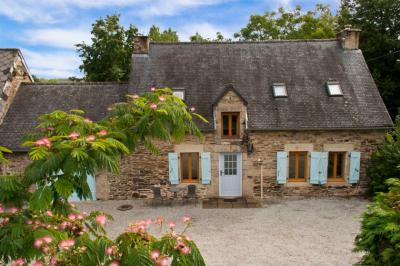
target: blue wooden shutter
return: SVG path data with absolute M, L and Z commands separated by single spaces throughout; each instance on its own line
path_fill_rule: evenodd
M 209 152 L 202 152 L 201 155 L 201 172 L 202 184 L 210 184 L 211 182 L 211 156 Z
M 328 152 L 321 152 L 320 155 L 320 177 L 319 175 L 320 184 L 325 184 L 327 183 L 327 179 L 328 159 Z
M 348 182 L 352 184 L 357 183 L 358 183 L 359 179 L 360 169 L 360 161 L 361 153 L 356 151 L 352 151 L 351 153 L 350 151 L 350 168 Z
M 287 181 L 287 171 L 288 157 L 288 153 L 286 152 L 277 152 L 277 183 L 280 184 L 285 184 Z
M 169 177 L 170 183 L 174 185 L 179 184 L 179 165 L 178 154 L 176 153 L 170 153 L 168 154 L 169 164 Z
M 311 185 L 312 184 L 319 184 L 320 176 L 320 153 L 318 152 L 311 152 L 310 159 L 311 157 L 310 164 L 310 176 L 309 176 Z

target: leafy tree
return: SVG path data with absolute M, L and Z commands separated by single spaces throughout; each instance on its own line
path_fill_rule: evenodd
M 170 28 L 167 29 L 162 32 L 160 32 L 160 28 L 154 25 L 150 28 L 148 35 L 152 41 L 161 42 L 179 42 L 179 39 L 176 31 L 174 31 Z
M 389 189 L 386 184 L 386 180 L 390 178 L 399 177 L 400 175 L 400 116 L 398 116 L 396 120 L 395 126 L 392 131 L 386 134 L 385 140 L 381 147 L 377 151 L 372 154 L 370 165 L 368 169 L 368 175 L 371 179 L 371 192 L 375 193 L 378 192 L 385 192 Z
M 361 232 L 356 237 L 355 245 L 356 244 L 355 252 L 365 252 L 361 260 L 357 265 L 400 265 L 400 183 L 400 179 L 397 178 L 387 179 L 386 183 L 390 190 L 386 193 L 381 192 L 374 198 L 374 202 L 369 206 L 367 211 L 363 215 L 361 223 Z
M 221 32 L 217 32 L 216 35 L 216 37 L 214 39 L 206 38 L 202 36 L 197 32 L 195 33 L 197 34 L 190 36 L 190 41 L 193 42 L 228 42 L 232 41 L 231 39 L 227 38 L 224 37 Z
M 360 46 L 366 59 L 367 63 L 385 103 L 393 119 L 399 113 L 400 103 L 400 5 L 400 1 L 396 0 L 381 0 L 377 1 L 361 0 L 342 0 L 339 16 L 339 22 L 342 27 L 346 24 L 351 24 L 356 27 L 362 29 L 360 37 Z
M 201 137 L 201 133 L 192 120 L 193 115 L 205 121 L 201 116 L 188 110 L 184 102 L 172 94 L 172 90 L 166 88 L 157 90 L 153 88 L 150 92 L 140 95 L 130 95 L 128 102 L 116 104 L 109 108 L 109 114 L 103 121 L 96 123 L 85 117 L 81 110 L 57 111 L 43 115 L 39 119 L 38 131 L 31 134 L 23 145 L 32 147 L 29 153 L 32 162 L 26 169 L 22 179 L 12 176 L 0 176 L 0 263 L 10 263 L 16 265 L 130 265 L 205 265 L 204 260 L 194 242 L 184 234 L 191 223 L 190 217 L 184 217 L 185 229 L 180 233 L 176 232 L 174 223 L 168 223 L 168 231 L 158 238 L 148 233 L 147 228 L 153 220 L 140 221 L 129 226 L 128 230 L 114 241 L 107 238 L 104 226 L 107 220 L 113 218 L 101 212 L 94 212 L 89 215 L 77 211 L 74 206 L 68 203 L 68 199 L 75 190 L 80 198 L 87 198 L 91 196 L 86 179 L 86 175 L 92 175 L 99 170 L 106 169 L 116 172 L 120 156 L 134 151 L 137 146 L 142 143 L 152 151 L 157 152 L 157 148 L 152 141 L 156 139 L 167 141 L 179 141 L 189 134 Z M 153 222 L 160 226 L 160 233 L 164 222 L 161 217 Z M 37 188 L 32 194 L 26 190 L 32 184 L 36 184 Z
M 133 50 L 133 42 L 134 36 L 138 35 L 138 30 L 135 26 L 131 25 L 126 30 L 119 22 L 119 15 L 111 15 L 103 19 L 101 18 L 92 25 L 91 35 L 92 33 L 92 44 L 81 43 L 76 45 L 79 56 L 82 58 L 82 65 L 80 65 L 79 69 L 84 72 L 86 81 L 127 81 L 129 76 L 130 69 L 131 57 Z
M 279 11 L 265 12 L 264 15 L 251 15 L 248 24 L 237 33 L 234 34 L 234 37 L 243 40 L 255 41 L 273 39 L 312 39 L 331 38 L 335 37 L 335 30 L 337 26 L 336 16 L 332 15 L 329 7 L 318 3 L 313 10 L 303 13 L 301 7 L 297 6 L 293 11 L 287 11 L 282 7 L 277 10 Z

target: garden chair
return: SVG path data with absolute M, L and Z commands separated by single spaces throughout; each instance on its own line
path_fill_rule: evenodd
M 184 198 L 186 202 L 188 202 L 193 201 L 197 206 L 198 200 L 196 193 L 196 186 L 194 185 L 188 185 L 188 191 L 187 196 L 186 194 Z
M 164 199 L 161 194 L 161 188 L 159 187 L 153 187 L 153 193 L 152 206 L 155 206 L 155 204 L 160 203 L 162 206 L 164 202 Z

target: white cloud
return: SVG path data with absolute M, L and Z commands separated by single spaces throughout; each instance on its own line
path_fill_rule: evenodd
M 35 29 L 27 30 L 18 38 L 26 43 L 35 45 L 46 46 L 75 50 L 77 48 L 73 45 L 83 42 L 90 44 L 91 43 L 90 34 L 90 30 L 80 29 L 72 29 L 50 28 L 44 28 L 40 29 Z
M 223 28 L 221 28 L 206 22 L 201 22 L 203 23 L 197 23 L 189 24 L 177 29 L 178 33 L 179 36 L 182 41 L 188 41 L 190 37 L 191 36 L 195 34 L 197 32 L 203 37 L 208 38 L 215 39 L 216 35 L 217 32 L 221 32 L 224 37 L 227 38 L 232 38 L 234 33 L 230 30 Z
M 4 15 L 13 20 L 21 22 L 42 23 L 50 24 L 68 20 L 77 8 L 85 9 L 102 8 L 127 8 L 123 11 L 128 13 L 131 9 L 142 15 L 174 15 L 186 9 L 209 5 L 213 5 L 233 0 L 146 0 L 61 0 L 40 0 L 36 1 L 28 0 L 13 0 L 9 1 L 0 1 L 0 14 Z
M 40 77 L 51 78 L 64 78 L 77 75 L 82 76 L 79 73 L 78 68 L 81 63 L 80 59 L 74 51 L 38 52 L 26 49 L 22 49 L 22 52 L 29 68 L 30 68 L 31 73 Z

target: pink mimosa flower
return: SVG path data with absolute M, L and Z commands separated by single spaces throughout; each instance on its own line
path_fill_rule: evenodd
M 85 117 L 84 122 L 89 124 L 94 122 L 90 119 L 88 118 L 86 118 Z
M 172 221 L 171 220 L 168 224 L 168 228 L 173 229 L 174 228 L 176 224 Z
M 29 225 L 31 225 L 33 223 L 32 220 L 28 220 L 27 223 Z
M 191 237 L 189 236 L 185 236 L 186 240 L 188 241 L 192 241 Z
M 53 215 L 52 210 L 51 212 L 50 210 L 45 213 L 50 217 L 54 216 Z
M 153 250 L 152 252 L 151 250 L 150 257 L 153 261 L 154 261 L 158 260 L 157 259 L 160 255 L 160 251 L 158 250 Z
M 34 143 L 38 146 L 42 146 L 46 144 L 43 140 L 44 139 L 40 139 L 38 140 Z
M 112 111 L 114 109 L 112 107 L 108 107 L 107 110 L 108 111 Z
M 91 142 L 95 140 L 97 138 L 93 135 L 88 135 L 90 136 L 86 137 L 86 141 L 89 142 Z
M 83 219 L 83 215 L 81 214 L 77 214 L 76 217 L 78 220 L 82 220 Z
M 135 94 L 133 95 L 132 96 L 133 99 L 138 99 L 139 97 L 139 95 Z
M 50 249 L 48 248 L 50 247 L 43 247 L 42 251 L 46 254 L 47 253 L 48 253 Z
M 50 259 L 50 264 L 51 266 L 55 266 L 57 263 L 57 259 L 53 257 Z
M 157 262 L 157 266 L 170 266 L 172 262 L 172 258 L 168 257 L 164 257 L 162 258 Z
M 150 108 L 154 110 L 157 108 L 157 105 L 153 103 L 153 104 L 150 105 Z
M 196 110 L 196 108 L 195 107 L 191 107 L 190 110 L 191 112 L 195 112 Z
M 191 221 L 191 217 L 186 215 L 185 216 L 184 215 L 182 219 L 183 223 L 189 223 Z
M 163 96 L 160 96 L 158 97 L 161 102 L 163 102 L 167 99 Z
M 36 248 L 40 248 L 43 244 L 43 240 L 39 238 L 38 240 L 37 238 L 34 242 L 34 247 Z
M 78 138 L 78 137 L 81 135 L 77 132 L 74 131 L 70 133 L 69 138 L 74 140 Z
M 18 212 L 19 209 L 14 207 L 12 207 L 8 209 L 8 212 L 13 214 L 17 212 Z
M 190 253 L 191 251 L 190 247 L 189 247 L 185 245 L 185 246 L 180 249 L 181 253 L 185 255 Z
M 1 204 L 0 207 L 0 213 L 4 213 L 4 208 Z
M 36 262 L 33 262 L 32 266 L 43 266 L 44 265 L 43 262 L 39 261 L 34 261 Z
M 68 214 L 68 219 L 73 221 L 74 220 L 76 219 L 76 215 L 72 213 Z
M 118 266 L 121 264 L 117 261 L 113 261 L 108 265 L 111 266 Z
M 102 131 L 101 129 L 98 133 L 98 135 L 102 136 L 106 136 L 108 133 L 108 131 L 104 129 Z
M 143 222 L 147 225 L 148 225 L 152 224 L 152 220 L 151 219 L 147 219 Z
M 103 226 L 106 224 L 107 219 L 106 215 L 102 214 L 98 215 L 95 219 L 96 223 Z
M 50 236 L 46 236 L 42 237 L 42 239 L 46 244 L 47 242 L 47 244 L 52 242 L 53 240 L 54 239 Z
M 157 88 L 152 87 L 150 90 L 154 92 L 156 89 Z
M 25 264 L 25 260 L 23 258 L 19 258 L 17 259 L 10 265 L 15 266 L 23 266 Z
M 49 131 L 53 131 L 54 129 L 54 127 L 50 126 L 46 129 Z
M 113 251 L 113 248 L 112 247 L 108 247 L 107 249 L 106 247 L 106 254 L 111 255 L 112 255 Z
M 44 146 L 51 147 L 51 142 L 47 137 L 43 137 L 45 138 L 42 138 L 36 141 L 35 144 L 38 146 Z
M 162 217 L 158 217 L 155 222 L 156 224 L 160 225 L 164 222 L 164 218 Z
M 69 240 L 64 240 L 60 241 L 59 245 L 60 249 L 68 249 L 74 245 L 75 243 L 76 242 L 72 239 L 67 239 Z

